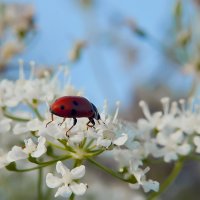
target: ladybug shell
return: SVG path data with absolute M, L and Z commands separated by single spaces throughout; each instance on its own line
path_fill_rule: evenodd
M 94 116 L 95 111 L 94 110 L 91 103 L 85 98 L 84 97 L 74 96 L 63 96 L 65 97 L 61 97 L 56 100 L 55 101 L 50 107 L 50 112 L 58 116 L 66 118 L 74 118 L 89 117 L 87 118 Z

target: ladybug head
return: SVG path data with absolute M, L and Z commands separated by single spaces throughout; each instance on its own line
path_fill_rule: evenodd
M 51 113 L 61 117 L 65 117 L 66 114 L 65 105 L 61 103 L 58 103 L 56 100 L 55 102 L 51 104 L 50 109 L 50 111 Z
M 91 103 L 91 104 L 93 108 L 94 113 L 94 117 L 96 120 L 100 120 L 100 118 L 101 120 L 100 115 L 95 105 Z

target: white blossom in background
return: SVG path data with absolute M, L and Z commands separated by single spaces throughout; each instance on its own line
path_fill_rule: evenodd
M 200 136 L 195 136 L 193 140 L 194 143 L 196 147 L 196 150 L 194 150 L 198 153 L 200 153 Z
M 141 186 L 144 190 L 145 192 L 149 192 L 151 190 L 158 192 L 159 188 L 159 183 L 156 181 L 150 180 L 152 179 L 146 180 L 146 176 L 145 174 L 151 169 L 148 167 L 143 170 L 141 169 L 136 169 L 138 170 L 131 169 L 131 173 L 136 177 L 137 181 L 137 183 L 135 184 L 129 184 L 131 188 L 136 189 L 137 189 Z
M 7 160 L 10 162 L 11 162 L 28 158 L 29 156 L 30 155 L 35 158 L 37 158 L 43 155 L 46 151 L 47 150 L 45 145 L 46 139 L 43 137 L 39 137 L 38 140 L 38 144 L 36 144 L 33 142 L 31 138 L 24 141 L 25 145 L 25 147 L 24 148 L 17 146 L 13 146 L 12 150 L 8 152 L 7 156 Z
M 161 102 L 163 106 L 163 111 L 161 111 L 151 114 L 147 105 L 144 101 L 140 102 L 145 118 L 146 119 L 138 119 L 136 130 L 137 134 L 136 139 L 145 145 L 141 148 L 144 148 L 146 152 L 146 156 L 152 155 L 156 158 L 163 158 L 165 162 L 169 162 L 177 159 L 181 156 L 185 156 L 191 153 L 193 146 L 197 146 L 197 152 L 199 151 L 198 146 L 198 136 L 193 141 L 194 143 L 191 142 L 192 135 L 200 134 L 200 108 L 199 104 L 195 104 L 193 99 L 189 99 L 188 102 L 182 99 L 178 102 L 173 102 L 170 104 L 170 98 L 162 98 Z
M 85 175 L 85 166 L 83 165 L 80 166 L 72 169 L 73 170 L 69 170 L 60 160 L 56 165 L 56 171 L 62 176 L 60 177 L 55 176 L 51 173 L 48 173 L 46 177 L 46 182 L 47 186 L 51 188 L 55 188 L 59 187 L 55 195 L 55 197 L 61 196 L 67 198 L 73 193 L 78 196 L 82 195 L 86 192 L 87 188 L 87 184 L 82 183 L 78 183 L 75 181 L 81 178 Z
M 29 4 L 9 3 L 1 2 L 0 5 L 1 10 L 0 17 L 0 35 L 2 43 L 1 42 L 0 53 L 0 69 L 3 69 L 7 63 L 11 60 L 11 58 L 17 54 L 21 53 L 24 49 L 26 45 L 24 41 L 28 34 L 32 33 L 35 28 L 34 22 L 33 18 L 35 13 L 33 6 Z

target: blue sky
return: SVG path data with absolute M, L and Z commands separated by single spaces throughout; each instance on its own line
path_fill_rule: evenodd
M 139 25 L 156 38 L 161 40 L 168 26 L 168 21 L 172 12 L 172 0 L 154 0 L 150 1 L 144 0 L 127 0 L 123 1 L 115 0 L 102 0 L 96 5 L 94 10 L 88 13 L 79 7 L 75 0 L 20 0 L 19 2 L 31 3 L 35 5 L 36 13 L 36 20 L 38 29 L 38 33 L 29 45 L 27 49 L 20 57 L 27 61 L 34 60 L 38 63 L 58 66 L 60 64 L 67 63 L 67 55 L 74 42 L 78 39 L 90 38 L 92 35 L 102 31 L 109 31 L 110 20 L 113 16 L 121 18 L 121 16 L 133 18 Z M 140 53 L 138 61 L 132 69 L 127 71 L 121 64 L 117 58 L 113 49 L 101 47 L 86 50 L 78 63 L 72 66 L 70 75 L 72 83 L 78 88 L 83 89 L 85 95 L 100 107 L 106 97 L 112 105 L 116 100 L 120 100 L 124 105 L 128 103 L 130 99 L 130 93 L 137 84 L 151 78 L 158 66 L 158 61 L 161 54 L 151 46 L 143 41 L 133 37 L 130 42 L 140 49 Z M 124 33 L 125 37 L 130 35 L 130 33 Z

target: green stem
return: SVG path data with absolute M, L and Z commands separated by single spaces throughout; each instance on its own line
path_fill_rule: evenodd
M 68 156 L 64 156 L 54 160 L 46 162 L 39 163 L 39 166 L 31 168 L 25 169 L 16 169 L 12 171 L 21 172 L 27 172 L 43 168 L 51 165 L 58 161 L 66 160 L 67 159 L 71 158 L 71 156 L 67 155 Z
M 184 159 L 181 159 L 179 160 L 175 163 L 173 168 L 170 174 L 165 180 L 160 187 L 159 191 L 157 192 L 155 192 L 149 195 L 148 200 L 156 200 L 158 197 L 159 196 L 167 189 L 169 185 L 171 185 L 176 178 L 179 174 L 184 164 Z
M 118 174 L 114 171 L 110 169 L 103 165 L 102 165 L 91 158 L 87 158 L 88 161 L 104 171 L 108 173 L 116 178 L 121 180 L 125 182 L 130 182 L 130 181 L 125 179 Z
M 21 118 L 13 115 L 9 113 L 7 111 L 6 112 L 4 108 L 3 112 L 4 116 L 15 121 L 23 122 L 27 122 L 31 120 L 29 119 Z
M 28 105 L 32 110 L 41 122 L 42 120 L 43 122 L 44 118 L 42 116 L 39 112 L 37 108 L 38 107 L 35 107 L 28 102 L 27 103 Z
M 48 144 L 58 149 L 66 151 L 66 149 L 62 147 L 51 142 L 47 141 Z
M 85 147 L 85 149 L 87 149 L 93 144 L 94 140 L 95 139 L 91 139 Z
M 75 200 L 75 196 L 74 193 L 72 193 L 69 199 L 70 200 Z
M 42 180 L 43 176 L 42 169 L 41 167 L 38 171 L 38 185 L 37 183 L 38 191 L 38 200 L 42 200 L 43 199 L 42 190 Z

